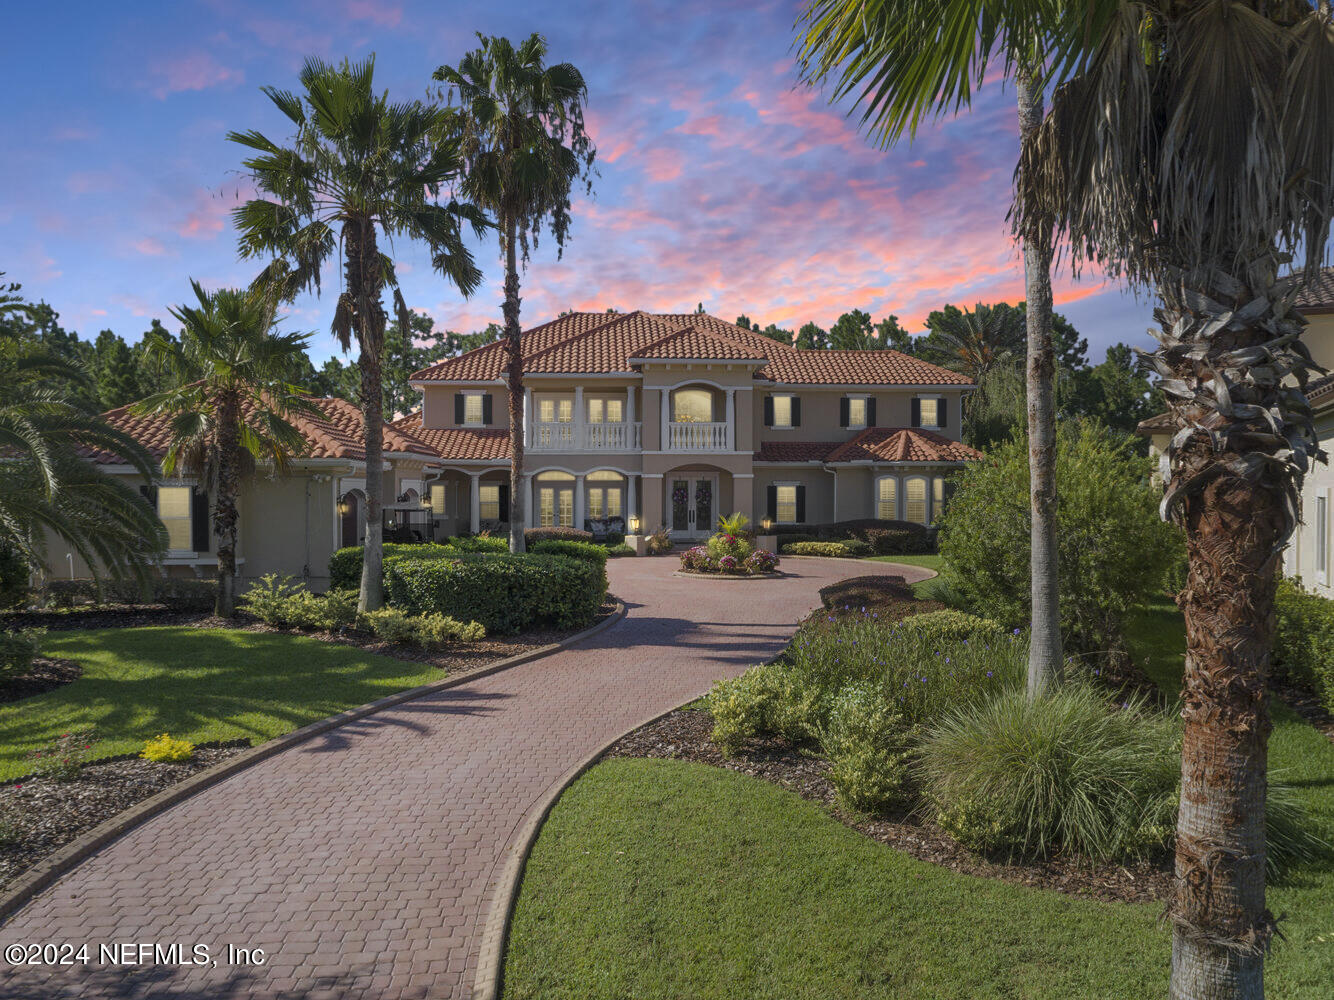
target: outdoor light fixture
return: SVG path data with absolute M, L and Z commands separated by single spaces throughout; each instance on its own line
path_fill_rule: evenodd
M 432 503 L 429 492 L 423 494 L 420 501 L 421 505 L 424 509 L 431 509 Z
M 350 504 L 345 494 L 337 500 L 337 511 L 339 515 L 344 517 L 350 512 Z
M 773 526 L 772 518 L 766 517 L 762 519 L 761 524 L 763 529 L 766 534 L 770 533 Z
M 639 535 L 640 525 L 640 518 L 636 515 L 629 515 L 628 524 L 630 534 L 635 535 Z

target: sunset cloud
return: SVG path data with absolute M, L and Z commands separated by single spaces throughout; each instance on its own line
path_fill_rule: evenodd
M 245 80 L 242 69 L 224 66 L 208 52 L 196 52 L 175 56 L 152 64 L 151 70 L 153 79 L 152 91 L 158 99 L 164 99 L 172 94 L 193 91 L 200 91 L 228 84 L 235 85 Z

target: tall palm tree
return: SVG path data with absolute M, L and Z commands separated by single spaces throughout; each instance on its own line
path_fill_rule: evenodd
M 583 108 L 588 93 L 581 73 L 569 62 L 546 66 L 547 42 L 535 32 L 516 48 L 507 38 L 479 35 L 480 47 L 466 54 L 456 67 L 441 65 L 433 78 L 445 84 L 444 98 L 462 136 L 462 153 L 468 166 L 462 190 L 479 205 L 495 215 L 505 264 L 503 313 L 506 345 L 511 447 L 510 544 L 512 552 L 523 552 L 526 498 L 523 486 L 523 379 L 518 266 L 526 263 L 544 225 L 548 225 L 561 253 L 569 235 L 572 186 L 582 180 L 590 191 L 596 148 L 584 128 Z
M 394 261 L 381 250 L 381 242 L 402 236 L 427 244 L 434 268 L 466 296 L 478 286 L 482 277 L 462 239 L 465 222 L 480 236 L 488 224 L 483 214 L 470 204 L 439 198 L 459 177 L 461 165 L 457 138 L 449 134 L 446 114 L 420 101 L 393 103 L 373 90 L 374 59 L 333 67 L 317 59 L 307 60 L 300 74 L 301 96 L 270 87 L 263 90 L 297 129 L 286 147 L 255 131 L 229 133 L 228 138 L 257 152 L 243 163 L 263 197 L 248 201 L 233 212 L 242 257 L 271 257 L 256 284 L 284 301 L 307 289 L 319 291 L 321 266 L 339 253 L 345 280 L 330 327 L 346 351 L 357 340 L 366 456 L 366 530 L 359 607 L 372 610 L 382 604 L 383 399 L 382 372 L 386 317 L 381 294 L 391 288 L 402 329 L 411 329 L 410 317 L 399 288 Z
M 217 544 L 217 615 L 227 617 L 234 615 L 239 482 L 242 474 L 255 463 L 266 463 L 283 472 L 290 458 L 304 450 L 305 440 L 287 418 L 299 412 L 319 413 L 286 378 L 304 354 L 309 335 L 275 333 L 271 299 L 258 290 L 221 289 L 209 294 L 196 282 L 191 283 L 197 302 L 170 310 L 183 327 L 180 341 L 150 334 L 148 356 L 170 375 L 179 387 L 151 396 L 135 406 L 135 412 L 171 416 L 169 443 L 162 467 L 168 476 L 184 472 L 198 476 L 212 498 L 210 517 Z
M 919 349 L 927 360 L 935 361 L 972 379 L 978 387 L 968 403 L 970 408 L 984 403 L 988 377 L 998 368 L 1011 362 L 1015 349 L 1024 342 L 1018 312 L 1009 308 L 996 308 L 979 302 L 972 311 L 951 309 L 943 311 Z
M 1304 321 L 1292 304 L 1305 275 L 1313 275 L 1324 260 L 1334 206 L 1334 148 L 1326 129 L 1334 107 L 1334 30 L 1328 5 L 1291 0 L 1098 0 L 1107 17 L 1077 72 L 1053 92 L 1051 112 L 1039 131 L 1027 139 L 1016 185 L 1018 227 L 1055 227 L 1070 245 L 1076 267 L 1087 262 L 1160 295 L 1158 349 L 1148 356 L 1178 428 L 1164 456 L 1162 511 L 1185 527 L 1189 559 L 1188 582 L 1178 598 L 1187 626 L 1181 804 L 1176 847 L 1172 995 L 1180 998 L 1261 997 L 1264 958 L 1275 923 L 1265 906 L 1265 815 L 1269 672 L 1278 559 L 1296 524 L 1301 481 L 1310 463 L 1321 457 L 1303 389 L 1313 365 L 1300 337 Z M 1298 251 L 1305 266 L 1294 275 L 1279 277 Z
M 0 546 L 22 556 L 34 570 L 46 564 L 48 537 L 60 538 L 84 561 L 94 575 L 145 580 L 153 564 L 166 550 L 166 533 L 155 511 L 124 477 L 109 474 L 87 457 L 95 451 L 115 455 L 151 484 L 159 475 L 156 461 L 135 439 L 108 424 L 87 400 L 94 398 L 92 381 L 84 370 L 23 335 L 19 317 L 31 310 L 16 284 L 0 285 L 0 450 L 7 456 L 0 464 Z
M 967 106 L 989 67 L 998 61 L 1016 85 L 1021 136 L 1031 135 L 1042 121 L 1042 79 L 1056 67 L 1067 67 L 1078 57 L 1080 33 L 1098 27 L 1096 18 L 1058 0 L 900 0 L 809 0 L 801 15 L 797 43 L 802 77 L 812 85 L 834 80 L 831 101 L 850 96 L 861 106 L 861 125 L 884 147 L 914 133 L 922 120 Z M 1054 352 L 1052 344 L 1051 233 L 1031 226 L 1022 233 L 1027 309 L 1027 404 L 1032 526 L 1030 535 L 1031 631 L 1028 678 L 1029 693 L 1034 697 L 1061 675 L 1063 660 L 1059 615 L 1056 531 Z

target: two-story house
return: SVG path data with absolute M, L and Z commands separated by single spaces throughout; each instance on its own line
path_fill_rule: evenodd
M 706 314 L 570 313 L 524 332 L 524 516 L 528 526 L 621 526 L 635 516 L 646 532 L 663 525 L 680 541 L 711 534 L 719 515 L 736 511 L 785 525 L 874 517 L 931 523 L 943 506 L 948 475 L 981 454 L 960 443 L 961 404 L 973 383 L 956 373 L 892 350 L 800 350 Z M 416 372 L 411 383 L 422 392 L 422 408 L 394 425 L 429 446 L 438 458 L 424 478 L 437 535 L 493 527 L 510 519 L 509 399 L 504 377 L 505 346 L 498 341 Z

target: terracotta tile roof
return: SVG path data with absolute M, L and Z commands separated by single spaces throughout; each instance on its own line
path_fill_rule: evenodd
M 1308 382 L 1306 396 L 1313 407 L 1322 408 L 1334 402 L 1334 373 Z
M 571 313 L 524 333 L 526 374 L 612 373 L 630 371 L 630 358 L 748 360 L 767 361 L 755 374 L 756 379 L 793 384 L 971 385 L 965 376 L 892 350 L 866 351 L 800 350 L 707 314 L 653 314 L 637 311 L 623 314 Z M 412 378 L 427 381 L 494 381 L 501 378 L 505 361 L 503 344 L 493 343 L 419 371 Z
M 755 453 L 754 460 L 758 462 L 799 463 L 824 461 L 827 456 L 840 446 L 841 442 L 773 441 L 761 442 L 759 450 Z
M 915 428 L 874 427 L 865 429 L 851 440 L 841 445 L 827 456 L 827 461 L 833 463 L 860 461 L 906 462 L 963 462 L 983 459 L 982 453 L 968 446 L 931 431 Z
M 1324 309 L 1334 309 L 1334 267 L 1325 267 L 1298 293 L 1295 303 L 1299 309 L 1319 310 Z
M 361 411 L 355 404 L 336 398 L 311 399 L 322 415 L 293 414 L 289 419 L 306 441 L 305 458 L 333 458 L 360 462 L 365 458 Z M 104 416 L 112 425 L 131 435 L 160 460 L 165 455 L 169 443 L 171 418 L 166 415 L 143 416 L 133 413 L 131 404 L 107 412 Z M 416 453 L 429 458 L 432 450 L 420 440 L 390 425 L 385 425 L 384 448 L 386 452 Z M 90 448 L 85 454 L 94 461 L 103 464 L 114 464 L 123 461 L 119 455 Z M 244 409 L 248 416 L 254 409 L 248 404 Z
M 394 421 L 394 427 L 400 431 L 411 435 L 428 446 L 435 457 L 458 461 L 471 460 L 508 462 L 510 457 L 509 432 L 504 429 L 448 428 L 423 429 L 420 410 Z

